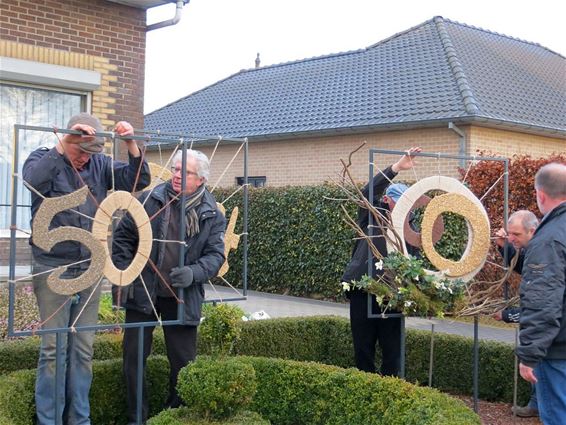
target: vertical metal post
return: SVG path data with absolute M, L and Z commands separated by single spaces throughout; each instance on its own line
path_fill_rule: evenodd
M 504 222 L 504 228 L 507 232 L 508 212 L 508 195 L 509 177 L 508 173 L 509 163 L 508 159 L 504 159 L 504 177 L 503 181 L 504 187 L 504 206 L 503 210 L 504 218 L 503 216 Z M 504 298 L 507 300 L 509 297 L 509 286 L 507 280 L 504 285 Z M 504 263 L 505 265 L 509 264 L 507 249 L 504 249 Z
M 401 314 L 400 317 L 400 370 L 399 374 L 401 379 L 405 379 L 405 360 L 406 354 L 405 356 L 406 347 L 405 340 L 406 336 L 405 327 L 405 318 L 403 314 Z M 392 320 L 394 319 L 389 319 Z
M 374 172 L 374 157 L 373 152 L 370 148 L 369 155 L 369 165 L 368 188 L 368 200 L 371 205 L 373 205 L 374 192 L 372 183 Z M 367 247 L 368 269 L 367 268 L 368 277 L 371 277 L 373 272 L 372 267 L 372 254 L 369 243 L 366 243 Z M 368 210 L 368 225 L 367 232 L 368 236 L 371 240 L 373 236 L 373 218 L 372 214 Z M 372 296 L 368 292 L 367 297 L 367 314 L 368 318 L 373 315 L 372 306 Z
M 9 284 L 8 317 L 8 335 L 13 336 L 14 318 L 15 294 L 15 286 L 14 282 L 15 278 L 16 250 L 16 237 L 17 215 L 17 183 L 18 163 L 19 157 L 18 153 L 19 145 L 19 129 L 16 124 L 14 127 L 13 151 L 12 174 L 12 193 L 11 216 L 10 241 L 9 268 L 9 275 L 8 280 Z
M 478 412 L 478 400 L 479 396 L 478 393 L 479 371 L 479 332 L 478 334 L 479 327 L 479 323 L 477 314 L 474 318 L 474 333 L 473 356 L 473 408 L 476 413 Z
M 242 277 L 243 281 L 243 295 L 247 296 L 248 267 L 248 204 L 249 200 L 248 181 L 248 140 L 249 139 L 245 138 L 244 147 L 244 167 L 243 210 L 243 217 L 244 221 L 243 226 L 243 273 Z
M 64 386 L 65 380 L 65 364 L 66 356 L 63 351 L 62 332 L 57 330 L 56 335 L 56 350 L 54 391 L 55 399 L 55 420 L 57 425 L 63 425 L 62 418 L 63 410 L 62 401 L 59 396 L 60 390 Z M 65 391 L 63 391 L 63 397 L 65 397 Z
M 431 334 L 430 349 L 429 366 L 428 387 L 432 387 L 433 372 L 434 360 L 434 343 L 435 329 L 435 325 L 436 324 L 432 323 L 431 328 Z
M 138 425 L 142 425 L 143 384 L 144 368 L 143 360 L 144 350 L 144 332 L 145 328 L 143 325 L 138 328 L 138 355 L 137 359 L 136 382 L 136 421 Z
M 181 178 L 181 196 L 179 200 L 180 204 L 179 222 L 179 240 L 181 243 L 179 245 L 179 262 L 178 260 L 179 267 L 183 267 L 185 264 L 185 254 L 187 247 L 182 242 L 185 241 L 186 227 L 185 229 L 186 201 L 186 175 L 187 153 L 187 141 L 182 138 L 182 143 Z M 181 324 L 185 324 L 184 303 L 184 290 L 179 287 L 178 294 L 179 302 L 177 306 L 177 319 Z

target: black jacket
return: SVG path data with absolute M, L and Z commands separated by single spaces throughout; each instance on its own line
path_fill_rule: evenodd
M 520 303 L 521 307 L 520 328 L 520 345 L 516 350 L 517 355 L 523 364 L 533 367 L 542 359 L 566 359 L 566 202 L 555 208 L 543 218 L 526 249 L 520 289 Z
M 351 259 L 342 277 L 342 282 L 350 282 L 361 279 L 361 277 L 368 274 L 368 254 L 369 248 L 367 242 L 363 239 L 357 239 L 353 248 Z M 397 174 L 389 167 L 382 172 L 375 175 L 371 183 L 373 186 L 373 205 L 377 205 L 390 182 Z M 386 239 L 380 236 L 382 233 L 379 227 L 373 228 L 374 243 L 376 247 L 382 255 L 387 256 Z M 364 233 L 368 235 L 369 211 L 364 208 L 359 208 L 358 211 L 357 223 Z M 369 199 L 369 182 L 362 190 L 363 195 Z M 375 267 L 372 263 L 372 276 L 376 275 Z M 375 257 L 371 260 L 375 264 Z
M 507 323 L 518 323 L 520 318 L 520 307 L 508 307 L 502 311 L 502 320 Z M 497 247 L 502 257 L 505 258 L 505 249 L 507 252 L 507 265 L 509 265 L 511 261 L 517 253 L 516 249 L 510 243 L 506 242 L 504 247 Z M 525 251 L 524 249 L 520 249 L 518 254 L 518 258 L 513 270 L 521 276 L 524 260 L 524 255 Z
M 215 199 L 209 192 L 205 190 L 201 204 L 197 207 L 200 229 L 199 233 L 191 238 L 187 236 L 185 240 L 186 246 L 184 264 L 192 268 L 194 280 L 192 285 L 184 290 L 184 315 L 186 324 L 195 326 L 200 323 L 202 303 L 204 299 L 204 291 L 203 284 L 215 277 L 225 260 L 224 249 L 224 235 L 226 224 L 223 214 L 217 209 Z M 122 291 L 122 303 L 124 307 L 136 310 L 148 314 L 153 314 L 152 303 L 155 303 L 159 285 L 164 285 L 159 276 L 148 262 L 141 274 L 151 297 L 151 303 L 139 277 Z M 130 263 L 135 254 L 137 247 L 137 236 L 136 225 L 128 214 L 121 221 L 114 234 L 113 245 L 113 261 L 118 269 L 125 269 Z M 143 203 L 149 195 L 144 207 L 150 218 L 167 203 L 166 184 L 161 184 L 152 193 L 144 192 L 139 201 Z M 172 206 L 167 207 L 152 220 L 151 225 L 154 239 L 165 239 L 169 222 L 169 208 L 179 208 L 179 202 L 175 202 Z M 153 242 L 150 258 L 159 270 L 163 261 L 165 243 Z M 168 276 L 163 277 L 168 280 Z
M 25 162 L 23 168 L 23 177 L 33 188 L 46 197 L 56 197 L 69 194 L 84 186 L 71 164 L 65 156 L 58 153 L 56 149 L 40 148 L 31 153 Z M 129 163 L 114 161 L 108 156 L 103 154 L 93 154 L 79 175 L 88 186 L 98 205 L 106 198 L 108 190 L 112 189 L 113 177 L 116 190 L 132 191 L 141 161 L 141 157 L 135 158 L 129 155 Z M 67 241 L 56 244 L 50 252 L 46 252 L 33 244 L 33 239 L 29 238 L 35 260 L 43 264 L 55 266 L 71 263 L 90 258 L 90 252 L 85 246 L 75 241 Z M 92 220 L 87 217 L 94 217 L 98 206 L 89 195 L 85 203 L 73 208 L 85 215 L 80 215 L 68 210 L 63 211 L 55 215 L 49 227 L 50 230 L 63 226 L 77 227 L 88 231 L 92 230 Z M 144 160 L 135 190 L 143 190 L 150 182 L 149 167 Z M 32 221 L 43 201 L 41 197 L 32 192 Z M 78 267 L 87 268 L 88 264 L 84 263 Z M 114 168 L 114 177 L 111 175 Z

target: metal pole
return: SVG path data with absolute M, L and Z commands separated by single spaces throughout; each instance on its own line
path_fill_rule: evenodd
M 478 317 L 477 314 L 474 318 L 474 334 L 473 357 L 473 408 L 476 413 L 478 413 L 478 399 L 479 365 L 479 333 L 478 335 L 479 325 Z
M 403 314 L 401 314 L 400 317 L 400 370 L 399 374 L 401 379 L 405 379 L 405 354 L 406 348 L 405 339 L 406 335 L 405 330 L 405 318 Z
M 12 177 L 12 193 L 11 216 L 10 241 L 9 268 L 9 278 L 8 323 L 8 335 L 13 337 L 15 298 L 15 286 L 14 282 L 15 278 L 16 250 L 17 207 L 17 184 L 18 162 L 19 158 L 18 154 L 19 146 L 19 130 L 15 125 L 14 130 L 13 148 Z
M 519 363 L 518 358 L 515 354 L 514 357 L 514 371 L 513 394 L 513 408 L 512 410 L 514 418 L 516 415 L 517 400 L 518 386 L 518 373 Z M 519 328 L 515 326 L 515 349 L 518 345 L 518 342 Z
M 143 362 L 144 348 L 144 333 L 145 327 L 141 325 L 138 329 L 138 355 L 137 359 L 136 382 L 136 421 L 138 425 L 142 425 L 142 414 L 143 392 L 144 360 Z
M 434 343 L 435 329 L 435 325 L 436 324 L 432 323 L 431 328 L 431 334 L 430 351 L 429 364 L 429 368 L 428 387 L 432 387 L 433 370 L 434 358 Z
M 179 267 L 184 267 L 185 263 L 185 256 L 186 246 L 182 243 L 185 239 L 186 229 L 185 225 L 186 205 L 185 206 L 186 200 L 186 175 L 187 153 L 187 143 L 186 139 L 182 139 L 182 143 L 181 178 L 181 189 L 179 221 L 179 241 L 181 242 L 179 245 L 179 257 L 178 261 Z M 179 287 L 178 294 L 179 302 L 177 306 L 177 319 L 181 324 L 185 325 L 184 302 L 184 290 Z
M 248 140 L 246 137 L 244 144 L 244 172 L 243 205 L 243 217 L 244 221 L 243 226 L 243 269 L 242 273 L 243 285 L 243 295 L 247 297 L 248 269 L 248 205 L 249 201 L 248 178 Z
M 56 350 L 54 391 L 55 399 L 55 420 L 57 425 L 63 425 L 62 416 L 63 410 L 62 401 L 59 396 L 59 393 L 61 388 L 65 389 L 65 362 L 66 356 L 63 351 L 62 332 L 56 332 Z M 63 391 L 63 397 L 65 397 L 65 391 Z
M 503 178 L 504 190 L 504 206 L 503 210 L 504 218 L 504 228 L 507 232 L 508 212 L 508 196 L 509 176 L 508 169 L 509 165 L 509 161 L 505 158 L 504 165 L 504 174 Z M 504 297 L 506 301 L 509 297 L 509 286 L 507 280 L 504 285 Z M 504 249 L 504 264 L 509 265 L 507 249 Z

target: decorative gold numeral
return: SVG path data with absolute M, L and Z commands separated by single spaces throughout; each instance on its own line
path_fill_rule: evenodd
M 101 204 L 95 215 L 92 233 L 97 241 L 101 242 L 106 257 L 106 261 L 104 267 L 104 276 L 112 283 L 119 286 L 125 286 L 129 284 L 141 273 L 147 262 L 151 251 L 153 237 L 150 220 L 143 206 L 131 193 L 123 191 L 116 191 L 106 198 Z M 139 239 L 137 251 L 132 261 L 126 270 L 119 270 L 114 264 L 110 255 L 107 241 L 108 231 L 114 211 L 124 208 L 132 217 L 137 226 Z
M 64 241 L 76 241 L 86 246 L 91 251 L 91 260 L 89 268 L 77 278 L 71 279 L 60 279 L 61 274 L 68 268 L 64 267 L 56 269 L 48 276 L 47 283 L 51 290 L 62 295 L 71 295 L 81 291 L 96 283 L 101 276 L 106 259 L 103 248 L 99 242 L 86 230 L 70 226 L 63 226 L 49 231 L 49 225 L 56 214 L 63 211 L 85 203 L 89 188 L 85 186 L 72 193 L 58 197 L 44 199 L 33 220 L 32 235 L 34 244 L 45 251 L 50 251 L 53 246 Z

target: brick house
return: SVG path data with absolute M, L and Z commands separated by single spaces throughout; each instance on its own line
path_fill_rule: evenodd
M 421 145 L 426 152 L 474 155 L 480 149 L 507 156 L 525 153 L 538 157 L 554 152 L 563 152 L 566 147 L 566 58 L 537 44 L 520 40 L 438 17 L 430 20 L 363 49 L 317 57 L 242 71 L 146 115 L 145 128 L 201 136 L 249 137 L 249 175 L 256 178 L 253 182 L 273 186 L 314 184 L 333 179 L 340 168 L 339 158 L 347 159 L 349 153 L 366 140 L 369 147 L 403 150 L 410 146 Z M 453 160 L 442 161 L 420 158 L 416 171 L 419 178 L 440 173 L 453 175 L 459 163 Z M 215 184 L 237 148 L 233 145 L 221 145 L 214 157 L 212 180 Z M 353 169 L 356 179 L 367 180 L 368 162 L 367 147 L 354 157 Z M 241 174 L 242 164 L 240 156 L 220 181 L 221 186 L 233 186 Z M 157 164 L 171 148 L 171 144 L 153 144 L 148 147 L 148 157 Z M 392 162 L 394 157 L 378 157 L 378 165 L 383 166 Z M 204 146 L 202 150 L 210 154 L 213 146 Z M 414 179 L 412 172 L 406 179 Z
M 13 124 L 64 127 L 71 115 L 84 111 L 97 115 L 105 127 L 110 128 L 116 122 L 125 118 L 137 128 L 143 127 L 143 110 L 146 31 L 146 9 L 169 2 L 164 0 L 40 0 L 34 1 L 0 0 L 0 141 L 0 187 L 9 189 L 0 191 L 0 259 L 6 264 L 6 239 L 10 220 L 12 152 Z M 30 151 L 42 145 L 53 146 L 56 141 L 54 134 L 27 132 L 20 139 L 19 170 Z M 19 220 L 18 227 L 29 228 L 29 207 L 23 206 L 18 213 Z M 29 193 L 19 184 L 17 188 L 19 204 L 29 204 Z M 18 240 L 24 249 L 27 242 L 26 237 Z

